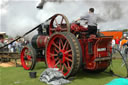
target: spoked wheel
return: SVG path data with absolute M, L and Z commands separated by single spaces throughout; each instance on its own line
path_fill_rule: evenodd
M 80 45 L 78 41 L 73 34 L 69 33 L 56 33 L 52 35 L 46 47 L 46 63 L 49 68 L 59 68 L 59 72 L 60 71 L 63 73 L 65 78 L 70 77 L 68 76 L 73 76 L 79 69 L 81 65 L 82 56 L 81 49 Z
M 123 54 L 117 49 L 113 48 L 112 59 L 112 63 L 111 68 L 114 73 L 115 74 L 119 76 L 124 77 L 128 76 L 128 58 L 125 58 L 127 57 Z
M 33 50 L 32 46 L 28 45 L 24 47 L 21 52 L 21 63 L 24 69 L 27 70 L 31 70 L 35 67 L 36 61 L 36 53 L 34 49 Z
M 49 29 L 49 33 L 50 35 L 55 32 L 62 32 L 66 31 L 69 32 L 70 31 L 70 27 L 69 22 L 66 16 L 65 16 L 61 14 L 58 14 L 54 15 L 50 23 Z

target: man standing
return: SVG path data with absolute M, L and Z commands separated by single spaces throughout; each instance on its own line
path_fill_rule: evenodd
M 94 14 L 94 8 L 90 8 L 89 11 L 89 13 L 87 15 L 83 16 L 82 16 L 78 19 L 75 21 L 83 20 L 87 20 L 88 24 L 87 22 L 88 26 L 88 30 L 90 36 L 90 34 L 95 34 L 96 36 L 97 30 L 97 22 L 98 18 L 96 14 Z
M 117 36 L 115 40 L 116 48 L 118 49 L 119 51 L 119 48 L 120 40 Z

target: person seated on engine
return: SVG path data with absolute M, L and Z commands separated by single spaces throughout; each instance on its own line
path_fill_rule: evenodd
M 95 13 L 94 15 L 94 8 L 90 8 L 89 11 L 89 13 L 87 15 L 83 16 L 81 16 L 78 20 L 77 18 L 76 22 L 80 20 L 84 20 L 88 22 L 89 23 L 85 23 L 88 24 L 88 31 L 89 35 L 93 34 L 96 35 L 97 33 L 97 23 L 98 17 Z

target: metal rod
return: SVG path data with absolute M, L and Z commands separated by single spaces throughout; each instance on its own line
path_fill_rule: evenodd
M 44 24 L 42 23 L 40 24 L 29 31 L 24 34 L 24 35 L 19 37 L 7 44 L 1 47 L 0 48 L 1 49 L 16 41 L 19 40 L 19 39 L 24 37 L 30 33 L 35 30 L 41 25 Z M 47 22 L 53 18 L 54 16 L 53 14 L 53 16 L 47 19 L 44 23 Z

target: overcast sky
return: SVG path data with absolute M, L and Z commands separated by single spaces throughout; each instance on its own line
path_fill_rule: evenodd
M 85 15 L 90 7 L 94 7 L 95 9 L 95 13 L 101 16 L 104 20 L 104 22 L 98 23 L 98 28 L 103 31 L 104 30 L 112 30 L 127 29 L 128 27 L 128 0 L 64 0 L 64 2 L 62 3 L 47 2 L 44 6 L 44 9 L 42 10 L 37 9 L 36 7 L 39 2 L 38 0 L 0 0 L 0 31 L 3 31 L 10 35 L 14 36 L 17 35 L 21 35 L 23 34 L 37 25 L 43 22 L 47 19 L 53 15 L 57 13 L 61 13 L 65 15 L 66 15 L 70 22 L 77 19 L 78 18 L 83 15 Z

